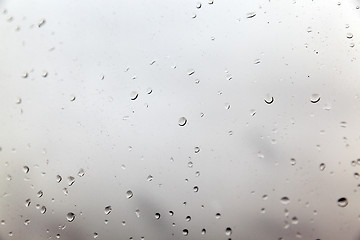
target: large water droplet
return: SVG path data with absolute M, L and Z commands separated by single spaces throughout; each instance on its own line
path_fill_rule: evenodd
M 106 215 L 110 214 L 111 210 L 112 212 L 112 207 L 110 206 L 106 206 L 104 210 L 104 212 Z
M 67 221 L 71 222 L 74 221 L 75 218 L 75 214 L 71 212 L 69 212 L 69 214 L 68 212 L 66 216 L 67 220 Z
M 130 94 L 131 101 L 132 100 L 136 100 L 138 96 L 138 93 L 136 91 L 132 91 Z
M 225 233 L 227 236 L 231 236 L 232 232 L 232 229 L 229 227 L 227 227 L 225 231 Z
M 185 126 L 187 122 L 187 119 L 184 117 L 180 117 L 182 118 L 179 118 L 178 122 L 179 126 Z
M 290 200 L 287 196 L 285 196 L 281 198 L 280 201 L 281 203 L 285 205 L 288 204 L 289 204 Z
M 130 190 L 129 189 L 126 193 L 126 198 L 130 199 L 131 198 L 133 197 L 133 192 Z
M 348 201 L 347 198 L 343 197 L 341 198 L 339 198 L 337 202 L 338 202 L 338 206 L 342 207 L 346 207 L 348 205 Z

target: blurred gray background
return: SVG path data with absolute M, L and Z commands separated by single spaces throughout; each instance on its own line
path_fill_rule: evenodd
M 97 0 L 90 1 L 50 0 L 2 0 L 0 7 L 0 239 L 151 239 L 158 240 L 181 239 L 241 239 L 248 240 L 271 239 L 360 239 L 360 145 L 360 18 L 359 1 L 290 1 L 286 0 L 248 1 L 227 0 L 223 1 Z M 76 214 L 72 222 L 67 221 L 67 213 Z M 179 127 L 179 119 L 186 117 L 186 124 Z M 339 198 L 346 198 L 347 206 L 339 204 Z M 281 200 L 284 196 L 290 200 L 286 205 Z M 112 210 L 108 215 L 104 211 L 108 205 Z M 133 196 L 127 199 L 129 189 Z

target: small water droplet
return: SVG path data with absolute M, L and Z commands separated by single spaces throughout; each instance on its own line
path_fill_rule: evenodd
M 196 8 L 200 9 L 202 5 L 199 1 L 198 3 L 197 1 Z
M 191 216 L 186 216 L 185 220 L 188 222 L 191 221 Z
M 22 99 L 19 97 L 18 96 L 16 103 L 17 104 L 21 104 L 22 103 Z
M 5 225 L 6 224 L 5 220 L 1 220 L 0 223 L 1 225 Z
M 310 27 L 308 27 L 307 30 L 308 33 L 312 32 L 312 28 Z
M 155 213 L 155 217 L 156 219 L 160 219 L 160 215 L 161 217 L 160 213 Z
M 85 173 L 84 169 L 81 168 L 78 173 L 78 175 L 79 177 L 83 177 Z
M 69 193 L 67 188 L 64 188 L 63 191 L 64 195 L 68 195 L 68 193 Z
M 325 163 L 320 163 L 319 167 L 320 171 L 324 171 L 326 167 Z
M 67 220 L 67 221 L 71 222 L 74 221 L 75 218 L 75 214 L 71 212 L 69 212 L 69 214 L 68 212 L 66 216 Z
M 290 159 L 290 163 L 292 166 L 296 165 L 296 160 L 293 158 Z
M 184 236 L 187 236 L 189 232 L 187 229 L 183 229 L 182 233 L 183 233 Z
M 225 231 L 225 233 L 227 236 L 231 236 L 232 232 L 232 229 L 229 227 L 227 227 Z
M 254 12 L 250 12 L 246 14 L 247 19 L 248 18 L 252 18 L 256 16 L 256 13 Z
M 268 104 L 272 104 L 274 102 L 274 98 L 271 96 L 272 97 L 266 96 L 268 97 L 264 98 L 265 103 Z
M 129 199 L 133 197 L 133 192 L 130 190 L 129 189 L 126 193 L 126 198 Z
M 106 206 L 104 210 L 104 212 L 106 215 L 110 214 L 111 210 L 112 212 L 112 207 L 110 206 Z
M 217 218 L 215 219 L 220 219 L 221 218 L 221 214 L 220 213 L 216 213 L 215 217 Z
M 319 94 L 312 94 L 312 95 L 310 99 L 311 103 L 315 103 L 314 104 L 320 101 L 320 99 L 321 99 Z
M 48 76 L 48 72 L 46 71 L 45 71 L 40 75 L 44 78 L 46 78 Z
M 43 191 L 39 190 L 41 191 L 38 191 L 37 196 L 39 198 L 43 196 Z
M 24 222 L 24 225 L 29 225 L 30 223 L 30 219 L 26 219 Z
M 201 232 L 202 235 L 205 235 L 206 233 L 206 229 L 202 229 Z
M 25 202 L 25 206 L 28 207 L 29 207 L 31 203 L 31 199 L 26 199 Z
M 352 33 L 348 33 L 347 32 L 346 37 L 349 39 L 353 38 L 353 34 Z
M 195 147 L 194 150 L 195 153 L 199 153 L 200 151 L 200 147 Z
M 140 210 L 138 209 L 135 210 L 135 214 L 139 219 L 140 215 Z
M 69 176 L 68 179 L 68 185 L 71 186 L 74 184 L 75 180 L 76 179 L 72 176 Z
M 182 118 L 179 118 L 178 122 L 179 126 L 185 126 L 187 122 L 187 119 L 184 117 L 180 117 Z
M 289 204 L 290 200 L 287 196 L 285 196 L 281 198 L 280 201 L 281 203 L 285 205 L 288 204 Z
M 29 73 L 28 72 L 24 72 L 22 75 L 23 78 L 27 78 L 29 75 Z
M 193 164 L 190 160 L 188 163 L 188 167 L 191 168 L 193 167 Z
M 260 59 L 255 59 L 254 62 L 255 65 L 259 64 L 261 61 Z
M 131 101 L 132 100 L 136 100 L 138 96 L 138 93 L 136 91 L 132 91 L 130 94 Z
M 229 103 L 225 103 L 224 105 L 225 109 L 229 110 L 231 106 Z
M 23 169 L 24 173 L 28 173 L 29 171 L 29 167 L 27 166 L 23 166 Z
M 193 189 L 194 192 L 198 192 L 199 190 L 198 186 L 194 186 Z
M 208 4 L 210 4 L 210 5 L 214 3 L 214 0 L 208 0 Z
M 150 174 L 147 178 L 147 182 L 148 180 L 149 182 L 153 180 L 153 176 L 151 175 Z
M 38 24 L 38 26 L 39 28 L 43 26 L 46 22 L 46 20 L 45 19 L 41 19 Z
M 173 211 L 169 211 L 169 215 L 172 216 L 174 215 L 174 212 Z
M 199 177 L 200 176 L 200 172 L 198 171 L 196 171 L 195 174 L 196 177 Z
M 190 77 L 192 75 L 196 72 L 192 69 L 189 69 L 187 73 Z
M 98 237 L 98 233 L 96 232 L 93 233 L 93 238 L 97 238 Z
M 122 225 L 125 226 L 126 225 L 126 221 L 122 221 Z
M 268 194 L 267 196 L 266 194 L 262 196 L 263 201 L 264 200 L 267 200 L 268 198 Z
M 153 90 L 150 88 L 148 88 L 146 92 L 148 93 L 146 94 L 151 94 Z
M 46 207 L 44 206 L 42 206 L 40 210 L 41 213 L 44 214 L 46 213 Z
M 59 184 L 62 180 L 62 177 L 59 175 L 56 176 L 56 180 Z
M 291 222 L 293 223 L 291 224 L 298 224 L 299 222 L 297 217 L 295 217 L 297 216 L 293 217 Z

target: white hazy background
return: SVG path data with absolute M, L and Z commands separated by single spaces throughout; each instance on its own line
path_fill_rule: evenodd
M 65 0 L 2 0 L 0 7 L 0 239 L 57 239 L 93 239 L 95 231 L 100 239 L 230 239 L 360 239 L 360 180 L 354 174 L 360 171 L 360 164 L 351 164 L 360 157 L 360 18 L 359 1 L 298 1 L 278 0 L 258 1 L 216 0 L 210 5 L 208 1 L 112 0 L 75 1 Z M 342 197 L 348 198 L 348 206 L 339 208 L 337 200 Z M 68 222 L 65 215 L 72 211 L 76 216 L 74 222 Z M 177 123 L 182 116 L 188 120 L 182 128 Z M 320 102 L 311 103 L 313 93 L 320 96 Z M 68 186 L 68 176 L 75 176 L 75 184 Z M 280 200 L 285 195 L 291 200 L 286 206 Z M 113 208 L 109 215 L 105 215 L 104 208 L 109 205 Z M 126 199 L 127 190 L 133 191 L 133 198 Z M 232 229 L 231 237 L 224 234 L 227 227 Z M 138 92 L 138 98 L 131 100 L 132 92 Z M 31 206 L 25 207 L 25 199 L 31 199 Z M 43 215 L 39 210 L 42 205 L 47 209 Z M 322 172 L 319 167 L 322 162 L 327 166 Z M 272 98 L 274 102 L 270 105 L 263 102 Z M 78 176 L 79 169 L 84 169 L 84 176 Z M 57 175 L 63 176 L 60 184 L 56 180 Z M 184 237 L 182 229 L 187 229 L 189 234 Z M 257 13 L 253 18 L 247 18 L 251 12 Z M 29 167 L 28 174 L 23 171 L 24 165 Z M 215 213 L 221 213 L 221 219 L 215 218 Z M 160 213 L 160 219 L 155 219 L 155 213 Z M 37 194 L 41 189 L 43 196 L 39 198 Z M 192 216 L 188 223 L 185 216 Z M 198 185 L 198 193 L 192 190 Z

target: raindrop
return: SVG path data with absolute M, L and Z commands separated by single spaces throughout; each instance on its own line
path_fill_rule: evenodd
M 48 72 L 46 71 L 45 71 L 40 75 L 44 78 L 46 78 L 48 76 Z
M 104 210 L 104 212 L 106 215 L 110 214 L 111 210 L 112 212 L 112 207 L 110 206 L 106 206 Z
M 312 94 L 311 98 L 310 99 L 311 103 L 315 103 L 314 104 L 320 101 L 320 95 L 318 94 Z
M 153 90 L 150 88 L 148 88 L 146 92 L 148 93 L 146 94 L 151 94 Z
M 56 180 L 59 184 L 62 180 L 62 177 L 59 175 L 56 176 Z
M 221 214 L 220 213 L 216 213 L 215 217 L 217 218 L 215 219 L 220 219 L 221 218 Z
M 60 239 L 61 234 L 60 236 L 60 234 L 56 234 L 56 238 L 59 239 Z
M 71 212 L 69 212 L 69 214 L 68 212 L 66 216 L 67 220 L 67 221 L 71 222 L 74 221 L 75 218 L 75 214 Z
M 98 233 L 96 232 L 94 232 L 93 235 L 94 238 L 97 238 L 98 237 Z
M 72 176 L 69 176 L 68 179 L 68 185 L 71 186 L 74 184 L 75 180 L 76 179 Z
M 184 219 L 188 222 L 191 221 L 191 216 L 188 216 Z
M 196 72 L 192 69 L 189 69 L 188 72 L 189 77 L 190 76 L 194 74 Z
M 252 109 L 250 111 L 250 115 L 253 116 L 256 114 L 256 110 Z
M 228 227 L 227 229 L 226 227 L 225 233 L 228 237 L 229 236 L 232 234 L 232 229 Z
M 298 224 L 298 222 L 299 222 L 297 217 L 293 217 L 292 220 L 292 224 Z
M 187 122 L 187 119 L 184 117 L 180 117 L 182 118 L 179 118 L 178 122 L 179 126 L 185 126 Z
M 287 196 L 285 196 L 281 198 L 280 201 L 281 203 L 285 205 L 288 204 L 289 204 L 290 200 Z
M 355 179 L 359 179 L 359 173 L 355 172 L 354 175 Z
M 254 64 L 259 64 L 261 62 L 260 59 L 255 59 L 254 62 Z
M 206 233 L 206 229 L 202 229 L 201 232 L 202 235 L 205 235 Z
M 24 222 L 25 225 L 29 225 L 30 223 L 30 219 L 26 219 Z
M 136 216 L 139 218 L 140 216 L 140 211 L 141 210 L 137 209 L 135 211 Z
M 136 100 L 138 96 L 138 93 L 136 91 L 132 91 L 130 94 L 131 101 L 132 100 Z
M 321 171 L 325 170 L 326 166 L 325 163 L 321 163 L 319 166 L 320 171 Z
M 40 210 L 41 213 L 44 214 L 45 214 L 46 210 L 46 207 L 44 206 L 42 206 Z
M 200 152 L 200 148 L 199 147 L 195 147 L 194 149 L 195 153 L 199 153 Z
M 129 199 L 133 197 L 133 192 L 130 190 L 129 189 L 126 193 L 126 198 Z
M 29 171 L 29 167 L 28 166 L 24 166 L 23 169 L 24 173 L 28 173 Z
M 290 163 L 292 166 L 296 165 L 296 160 L 293 158 L 290 159 Z
M 187 229 L 183 229 L 183 232 L 182 232 L 184 236 L 187 236 L 189 232 Z
M 208 0 L 208 4 L 210 4 L 210 5 L 214 3 L 214 1 L 212 0 Z
M 23 78 L 27 78 L 29 75 L 29 73 L 28 72 L 24 72 L 22 75 Z
M 190 160 L 188 163 L 188 167 L 191 168 L 193 167 L 193 164 Z
M 122 225 L 125 226 L 126 225 L 126 221 L 122 221 Z
M 338 206 L 342 207 L 346 207 L 348 204 L 348 200 L 344 197 L 340 198 L 339 198 L 337 202 L 338 202 Z
M 67 193 L 69 193 L 67 188 L 64 188 L 63 191 L 64 194 L 67 195 L 69 194 Z
M 71 102 L 75 101 L 76 97 L 77 96 L 71 95 L 70 97 L 70 101 L 73 101 Z
M 39 23 L 38 22 L 38 26 L 39 28 L 43 26 L 46 22 L 46 20 L 45 19 L 41 19 Z
M 225 109 L 229 110 L 231 106 L 229 103 L 225 103 L 224 106 Z
M 194 192 L 198 192 L 199 189 L 198 186 L 194 186 L 193 189 Z
M 246 17 L 248 18 L 252 18 L 256 16 L 256 13 L 254 12 L 251 12 L 247 13 Z
M 172 216 L 174 215 L 174 212 L 173 211 L 169 211 L 169 215 Z
M 346 37 L 349 39 L 353 38 L 353 34 L 352 33 L 348 33 L 347 32 Z
M 39 198 L 43 196 L 43 191 L 39 190 L 41 191 L 38 191 L 37 196 Z
M 259 211 L 263 214 L 266 212 L 265 208 L 261 208 L 261 211 Z
M 31 203 L 31 199 L 26 199 L 25 202 L 25 206 L 28 207 L 29 207 Z
M 22 99 L 19 97 L 18 96 L 16 103 L 17 104 L 21 104 L 22 103 Z
M 83 177 L 85 173 L 84 169 L 81 168 L 78 173 L 78 175 L 79 177 Z
M 202 5 L 199 1 L 196 5 L 196 8 L 200 9 Z
M 310 27 L 308 27 L 307 30 L 308 33 L 312 32 L 312 28 Z
M 200 176 L 200 172 L 198 170 L 196 173 L 195 171 L 195 176 L 198 177 Z
M 155 217 L 156 219 L 160 219 L 160 213 L 155 213 Z
M 271 99 L 269 99 L 265 98 L 264 100 L 266 104 L 272 104 L 274 102 L 274 98 L 272 96 Z
M 268 198 L 268 194 L 267 196 L 266 194 L 262 196 L 263 201 L 264 200 L 267 200 Z
M 5 225 L 6 224 L 5 220 L 1 220 L 0 223 L 1 225 Z
M 150 174 L 147 178 L 147 182 L 148 180 L 149 182 L 153 180 L 153 176 L 151 175 Z

